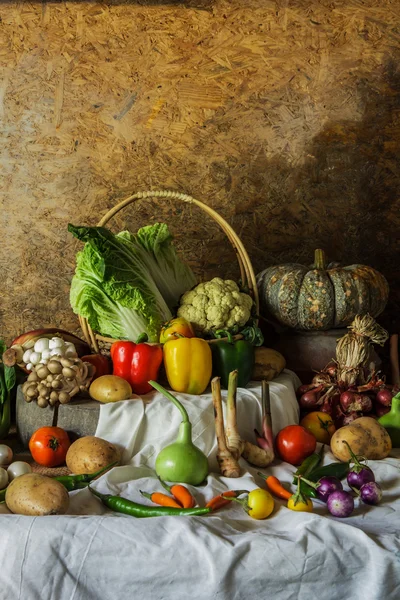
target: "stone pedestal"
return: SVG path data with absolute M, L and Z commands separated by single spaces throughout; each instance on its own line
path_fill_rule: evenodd
M 330 361 L 336 357 L 336 346 L 337 340 L 349 332 L 349 329 L 333 329 L 325 331 L 300 331 L 292 330 L 281 333 L 278 341 L 274 344 L 274 348 L 283 354 L 286 360 L 286 366 L 297 374 L 303 383 L 309 383 L 316 372 L 322 370 Z M 372 348 L 369 359 L 377 367 L 381 364 L 381 360 Z
M 56 407 L 39 408 L 36 402 L 27 403 L 23 397 L 21 386 L 19 386 L 17 391 L 16 404 L 16 423 L 18 436 L 25 448 L 28 447 L 29 440 L 32 434 L 40 427 L 56 425 L 64 429 L 69 433 L 72 440 L 82 436 L 94 435 L 96 430 L 99 416 L 100 407 L 99 403 L 86 398 L 73 400 L 68 404 L 58 406 L 56 410 Z

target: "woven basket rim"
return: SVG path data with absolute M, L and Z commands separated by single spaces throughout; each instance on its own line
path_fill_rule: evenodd
M 230 242 L 236 254 L 240 270 L 242 284 L 249 290 L 249 295 L 253 298 L 257 316 L 259 312 L 259 301 L 258 290 L 254 270 L 249 257 L 242 242 L 237 234 L 225 219 L 216 211 L 207 205 L 187 194 L 169 190 L 156 190 L 150 191 L 137 192 L 125 198 L 109 209 L 107 213 L 103 216 L 97 224 L 99 227 L 105 225 L 122 209 L 138 200 L 150 198 L 162 198 L 182 201 L 190 204 L 194 204 L 205 212 L 218 224 L 225 234 Z M 86 318 L 78 315 L 82 331 L 86 340 L 96 353 L 100 352 L 98 341 L 110 342 L 111 338 L 104 336 L 93 331 Z M 233 339 L 240 339 L 244 337 L 239 334 Z M 210 343 L 218 340 L 206 340 Z

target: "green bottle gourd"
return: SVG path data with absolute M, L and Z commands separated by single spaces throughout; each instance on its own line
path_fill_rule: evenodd
M 378 421 L 387 431 L 392 441 L 392 446 L 395 448 L 400 448 L 400 392 L 392 398 L 391 411 L 379 418 Z
M 208 460 L 204 453 L 196 446 L 192 443 L 192 427 L 185 409 L 175 396 L 170 393 L 158 383 L 152 380 L 148 382 L 152 387 L 161 393 L 175 405 L 181 413 L 182 417 L 182 421 L 180 425 L 176 441 L 168 446 L 161 450 L 156 459 L 155 468 L 157 475 L 164 481 L 197 485 L 201 484 L 206 478 L 209 471 Z

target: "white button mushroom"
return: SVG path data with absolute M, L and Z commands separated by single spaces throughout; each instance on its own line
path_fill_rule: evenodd
M 30 357 L 30 364 L 34 365 L 39 364 L 39 363 L 41 359 L 41 354 L 37 352 L 33 352 Z
M 39 338 L 35 343 L 34 347 L 34 351 L 38 353 L 42 353 L 44 350 L 48 350 L 49 346 L 49 339 L 45 338 Z
M 50 357 L 55 356 L 64 356 L 65 350 L 65 349 L 61 347 L 57 347 L 50 350 Z
M 46 349 L 41 352 L 41 362 L 44 361 L 46 361 L 47 362 L 50 357 L 50 352 L 52 352 L 48 349 Z
M 29 349 L 24 352 L 22 360 L 26 364 L 30 362 L 30 358 L 33 352 L 33 350 L 31 349 Z
M 51 350 L 57 348 L 63 347 L 65 344 L 64 340 L 61 338 L 57 337 L 53 337 L 50 341 L 49 339 L 49 344 L 48 348 Z

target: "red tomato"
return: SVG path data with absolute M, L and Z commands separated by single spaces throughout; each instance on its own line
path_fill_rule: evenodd
M 303 460 L 309 456 L 315 451 L 316 445 L 316 440 L 315 436 L 302 426 L 298 425 L 291 425 L 282 429 L 278 434 L 276 438 L 276 445 L 278 453 L 283 460 L 293 465 L 297 465 L 301 464 Z
M 92 354 L 90 355 L 86 355 L 80 358 L 83 362 L 87 362 L 95 366 L 96 370 L 94 375 L 93 380 L 101 376 L 111 374 L 111 365 L 110 361 L 106 356 L 99 354 Z
M 57 427 L 43 427 L 35 431 L 29 441 L 29 449 L 35 462 L 43 466 L 50 467 L 54 467 L 63 464 L 68 450 L 71 443 L 68 434 L 64 429 Z

